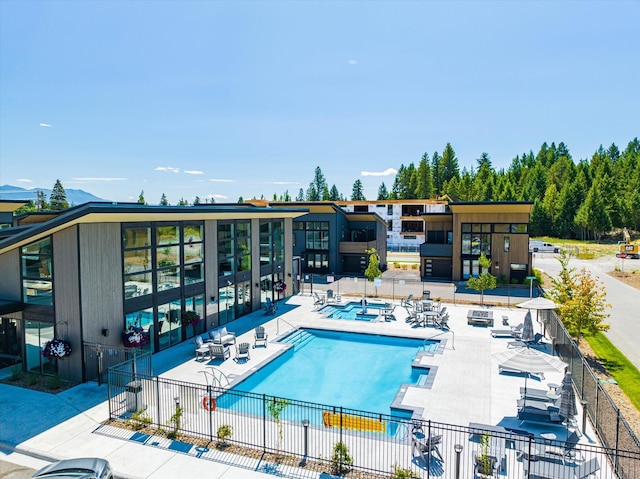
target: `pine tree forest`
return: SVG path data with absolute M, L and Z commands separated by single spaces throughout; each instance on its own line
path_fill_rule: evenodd
M 574 161 L 565 143 L 543 144 L 536 155 L 531 151 L 516 156 L 506 170 L 493 168 L 489 154 L 483 152 L 472 166 L 461 170 L 452 145 L 448 143 L 442 153 L 423 154 L 418 164 L 400 165 L 390 190 L 382 183 L 378 190 L 377 200 L 428 199 L 447 198 L 454 202 L 505 201 L 533 201 L 529 232 L 531 236 L 547 236 L 588 240 L 599 240 L 602 235 L 625 227 L 637 231 L 640 226 L 640 141 L 635 137 L 622 152 L 614 143 L 607 149 L 600 146 L 589 160 Z

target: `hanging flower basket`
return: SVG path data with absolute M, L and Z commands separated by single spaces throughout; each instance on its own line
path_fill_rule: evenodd
M 147 343 L 147 334 L 141 327 L 135 326 L 130 326 L 122 332 L 123 346 L 133 348 L 142 346 Z
M 201 319 L 200 315 L 195 311 L 187 311 L 183 316 L 183 321 L 185 325 L 191 324 L 194 328 L 195 327 L 200 323 Z
M 71 346 L 68 341 L 63 340 L 54 338 L 45 344 L 42 350 L 42 354 L 45 358 L 61 360 L 67 357 L 71 354 L 72 350 Z
M 273 286 L 274 290 L 278 293 L 284 293 L 286 289 L 287 286 L 285 281 L 281 279 L 281 280 L 276 281 Z

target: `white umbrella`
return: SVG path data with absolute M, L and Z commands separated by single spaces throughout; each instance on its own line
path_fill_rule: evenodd
M 521 339 L 524 341 L 530 341 L 534 339 L 534 332 L 531 314 L 529 310 L 524 317 L 523 327 L 521 335 Z
M 531 349 L 526 347 L 519 347 L 517 348 L 509 348 L 493 355 L 497 360 L 501 368 L 511 371 L 526 373 L 525 382 L 525 391 L 529 374 L 542 373 L 546 371 L 552 371 L 563 372 L 568 366 L 567 364 L 556 357 L 541 352 L 535 349 Z
M 552 309 L 556 309 L 560 306 L 548 298 L 541 297 L 537 297 L 518 304 L 516 306 L 524 309 L 545 310 Z

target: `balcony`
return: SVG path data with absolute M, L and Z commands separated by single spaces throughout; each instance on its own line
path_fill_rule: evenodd
M 377 243 L 374 239 L 370 241 L 358 241 L 360 242 L 352 241 L 341 241 L 339 244 L 339 252 L 342 254 L 364 254 L 366 250 L 377 247 Z
M 441 257 L 452 258 L 452 244 L 432 243 L 423 243 L 420 247 L 420 257 Z

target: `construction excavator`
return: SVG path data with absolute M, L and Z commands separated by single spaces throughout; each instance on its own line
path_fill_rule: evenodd
M 615 256 L 619 258 L 640 259 L 640 246 L 636 243 L 631 243 L 631 238 L 629 233 L 626 227 L 623 230 L 623 234 L 625 241 L 618 241 L 618 252 Z

